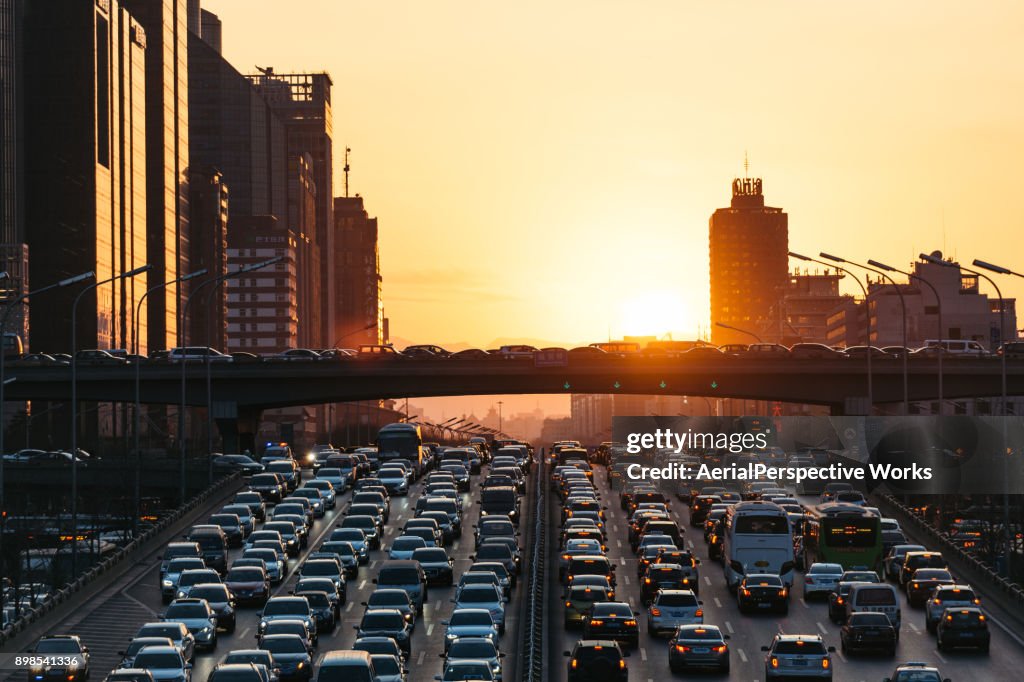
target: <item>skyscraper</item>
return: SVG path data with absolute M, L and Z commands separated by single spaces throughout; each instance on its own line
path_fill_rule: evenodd
M 755 340 L 750 334 L 759 335 L 770 322 L 771 309 L 783 295 L 788 283 L 788 216 L 782 209 L 765 206 L 761 178 L 738 178 L 733 181 L 731 207 L 717 209 L 711 217 L 709 228 L 710 256 L 710 304 L 713 344 L 749 343 Z M 721 327 L 715 323 L 722 323 L 744 330 L 748 334 Z
M 146 53 L 146 177 L 148 200 L 148 261 L 153 267 L 148 276 L 148 286 L 155 286 L 189 272 L 189 174 L 187 39 L 187 0 L 122 0 L 124 5 L 145 29 L 148 43 Z M 149 297 L 149 341 L 152 348 L 170 348 L 176 345 L 179 310 L 187 293 L 187 285 L 175 285 L 160 290 Z
M 146 264 L 148 253 L 146 163 L 146 60 L 148 33 L 116 0 L 104 0 L 87 3 L 61 3 L 59 12 L 47 3 L 27 3 L 25 17 L 25 215 L 33 271 L 45 274 L 46 284 L 93 269 L 99 282 Z M 140 277 L 108 283 L 83 299 L 76 324 L 79 348 L 131 347 L 135 311 L 146 287 Z M 70 351 L 71 307 L 78 288 L 71 287 L 47 293 L 44 306 L 31 307 L 34 348 L 44 351 Z M 145 352 L 146 319 L 142 319 L 140 351 Z
M 386 327 L 383 315 L 383 303 L 381 295 L 382 281 L 379 258 L 377 218 L 370 218 L 364 207 L 363 198 L 358 195 L 354 197 L 334 197 L 334 217 L 336 229 L 336 247 L 335 262 L 338 268 L 336 275 L 336 298 L 338 302 L 337 335 L 333 340 L 341 347 L 352 347 L 362 343 L 379 343 L 386 338 Z
M 29 272 L 24 230 L 23 123 L 22 69 L 23 65 L 23 4 L 22 0 L 0 0 L 0 271 L 7 271 L 10 276 L 0 290 L 0 304 L 27 292 L 29 284 Z M 28 343 L 27 312 L 21 307 L 10 316 L 7 328 L 0 331 L 20 334 L 24 343 Z
M 334 286 L 334 251 L 332 125 L 331 94 L 332 81 L 327 73 L 277 74 L 269 66 L 259 74 L 249 76 L 256 89 L 282 119 L 285 125 L 289 163 L 289 186 L 288 201 L 291 206 L 302 200 L 303 189 L 297 179 L 298 159 L 308 154 L 312 161 L 311 176 L 317 189 L 315 205 L 315 228 L 311 237 L 320 252 L 319 287 L 321 318 L 315 346 L 326 345 L 336 333 L 334 321 L 336 313 Z
M 192 167 L 190 184 L 190 248 L 190 265 L 193 270 L 205 269 L 210 277 L 225 273 L 227 269 L 228 224 L 230 207 L 228 187 L 221 173 L 214 168 L 201 169 Z M 221 286 L 200 295 L 190 308 L 190 333 L 194 343 L 219 349 L 226 348 L 226 309 L 227 295 L 225 287 Z

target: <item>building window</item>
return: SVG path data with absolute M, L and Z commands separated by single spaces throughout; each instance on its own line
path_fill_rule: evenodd
M 110 145 L 110 112 L 109 108 L 110 90 L 109 74 L 110 66 L 108 19 L 97 15 L 96 24 L 96 74 L 97 156 L 99 163 L 108 168 L 110 167 L 109 149 Z

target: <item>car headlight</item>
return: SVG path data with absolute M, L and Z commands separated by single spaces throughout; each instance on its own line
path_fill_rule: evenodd
M 181 590 L 178 590 L 176 594 L 177 598 L 184 598 L 187 596 L 185 592 Z
M 300 670 L 304 668 L 305 666 L 305 662 L 301 661 L 297 664 L 297 669 Z
M 166 588 L 173 588 L 174 584 L 171 580 L 166 579 L 162 581 L 162 586 Z
M 201 635 L 207 635 L 211 633 L 213 629 L 209 626 L 207 626 L 203 628 L 199 631 L 200 636 Z

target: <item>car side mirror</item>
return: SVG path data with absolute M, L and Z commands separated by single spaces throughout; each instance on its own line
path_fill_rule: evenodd
M 829 646 L 828 648 L 828 652 L 830 653 L 834 653 L 836 650 L 834 646 Z
M 125 652 L 123 651 L 116 651 L 117 655 L 124 657 L 125 656 Z
M 762 646 L 761 645 L 760 650 L 764 652 L 768 652 L 769 651 L 769 647 L 767 646 Z
M 723 634 L 723 639 L 726 640 L 727 640 L 731 639 L 730 635 L 726 634 L 724 636 Z
M 378 580 L 375 578 L 371 580 L 373 584 L 378 584 Z
M 631 652 L 627 649 L 622 652 L 623 657 L 629 657 L 631 656 Z
M 498 656 L 499 658 L 503 658 L 507 655 L 504 653 L 499 653 Z
M 563 651 L 563 656 L 567 657 L 571 656 L 571 653 L 568 651 Z
M 186 663 L 185 666 L 184 666 L 186 670 L 191 670 L 193 666 L 192 665 L 191 663 Z

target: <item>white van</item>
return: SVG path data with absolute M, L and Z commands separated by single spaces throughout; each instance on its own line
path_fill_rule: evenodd
M 929 340 L 925 340 L 925 348 L 943 348 L 947 354 L 957 355 L 978 356 L 987 356 L 991 353 L 976 341 L 959 339 Z
M 898 639 L 901 625 L 901 611 L 899 597 L 894 586 L 882 583 L 853 584 L 846 602 L 846 617 L 855 612 L 877 612 L 885 614 L 896 631 Z

